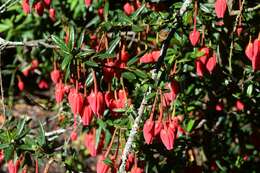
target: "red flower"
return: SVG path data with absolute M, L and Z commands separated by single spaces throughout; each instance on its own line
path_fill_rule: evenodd
M 85 99 L 85 102 L 82 110 L 81 117 L 83 125 L 86 126 L 90 125 L 91 122 L 93 118 L 93 113 L 91 108 L 88 102 L 87 103 L 87 99 Z
M 143 129 L 143 133 L 145 140 L 145 141 L 147 144 L 151 144 L 153 140 L 154 134 L 154 124 L 155 124 L 152 118 L 152 116 L 150 116 L 150 118 L 146 120 L 146 123 L 145 121 Z
M 38 84 L 38 87 L 41 89 L 48 89 L 49 87 L 48 83 L 45 81 L 47 80 L 41 79 Z
M 137 164 L 134 164 L 136 165 L 132 168 L 131 173 L 143 173 L 144 171 L 144 169 L 143 168 L 139 168 Z
M 103 115 L 105 109 L 105 105 L 104 100 L 103 93 L 99 91 L 95 93 L 95 92 L 92 91 L 90 95 L 87 98 L 88 101 L 91 108 L 95 115 L 97 115 L 98 118 L 101 118 Z
M 39 1 L 33 5 L 34 8 L 39 16 L 42 16 L 44 11 L 44 7 L 42 2 L 40 1 Z
M 44 8 L 45 6 L 48 10 L 50 7 L 50 3 L 51 5 L 52 0 L 43 0 Z
M 55 22 L 56 20 L 56 12 L 54 8 L 50 8 L 49 11 L 49 16 L 52 22 Z
M 23 91 L 24 89 L 24 84 L 22 80 L 20 79 L 18 79 L 18 87 L 20 91 Z
M 13 160 L 9 160 L 8 165 L 8 172 L 11 173 L 18 173 L 18 171 L 20 166 L 20 162 L 18 159 L 14 165 Z
M 160 51 L 153 51 L 149 53 L 147 53 L 141 57 L 139 61 L 141 62 L 139 63 L 152 63 L 157 62 L 160 56 Z
M 190 32 L 189 37 L 189 39 L 192 45 L 194 46 L 198 43 L 200 36 L 200 32 L 196 30 L 195 25 L 194 28 L 192 32 Z
M 252 42 L 250 40 L 247 46 L 246 47 L 245 52 L 246 56 L 250 59 L 248 60 L 251 60 L 253 59 L 254 51 L 254 47 Z
M 174 146 L 175 136 L 175 128 L 173 124 L 171 124 L 172 122 L 170 121 L 168 125 L 164 124 L 163 127 L 163 128 L 160 133 L 160 137 L 163 143 L 167 150 L 172 150 Z
M 252 66 L 254 71 L 260 70 L 260 39 L 258 39 L 258 38 L 254 40 L 253 47 L 254 48 L 253 52 L 253 56 L 251 62 L 252 60 Z M 259 38 L 260 38 L 260 34 L 259 33 Z
M 206 65 L 206 67 L 207 71 L 211 74 L 215 67 L 217 62 L 216 55 L 217 54 L 213 53 L 212 57 L 208 58 Z
M 105 158 L 106 157 L 102 155 L 102 156 L 99 157 L 97 163 L 97 173 L 107 173 L 109 169 L 109 166 L 108 165 L 104 163 Z
M 85 0 L 85 4 L 87 8 L 88 7 L 91 5 L 92 1 L 93 0 Z
M 135 157 L 133 153 L 130 153 L 128 156 L 127 160 L 126 161 L 125 170 L 128 171 L 129 171 L 134 163 L 134 161 Z
M 4 159 L 4 154 L 3 150 L 0 150 L 0 166 L 1 164 Z
M 240 111 L 244 110 L 245 105 L 244 104 L 241 100 L 237 100 L 235 105 L 237 110 Z
M 129 16 L 130 15 L 135 11 L 134 6 L 127 2 L 124 6 L 125 7 L 123 7 L 125 14 Z
M 61 76 L 61 72 L 59 70 L 55 69 L 51 72 L 51 78 L 54 84 L 57 84 L 59 81 Z
M 22 3 L 22 7 L 25 14 L 29 14 L 31 10 L 30 7 L 29 0 L 23 0 Z
M 165 107 L 170 105 L 172 101 L 174 101 L 179 91 L 179 83 L 177 81 L 173 80 L 169 83 L 166 83 L 165 85 L 165 89 L 169 89 L 171 91 L 163 94 L 164 97 L 163 102 L 163 106 Z
M 218 18 L 223 18 L 227 7 L 226 0 L 216 0 L 215 5 L 215 11 Z
M 65 88 L 63 83 L 60 81 L 60 82 L 56 84 L 55 89 L 55 98 L 57 103 L 59 103 L 63 100 L 65 92 Z

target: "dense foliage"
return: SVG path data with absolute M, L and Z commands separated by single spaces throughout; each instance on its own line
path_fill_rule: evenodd
M 259 117 L 260 107 L 260 41 L 259 2 L 240 0 L 188 0 L 182 1 L 160 0 L 70 0 L 62 1 L 40 0 L 2 0 L 0 10 L 0 30 L 1 90 L 2 100 L 0 122 L 0 168 L 10 173 L 25 172 L 119 172 L 120 167 L 131 173 L 188 172 L 259 172 L 260 146 L 260 121 Z M 15 114 L 14 107 L 21 102 L 37 106 L 47 112 L 42 119 L 37 113 Z M 121 157 L 127 153 L 127 160 Z M 56 169 L 48 169 L 52 164 Z

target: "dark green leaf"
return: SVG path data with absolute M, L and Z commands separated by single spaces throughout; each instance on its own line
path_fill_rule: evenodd
M 92 67 L 98 67 L 99 66 L 96 62 L 92 61 L 86 61 L 84 62 L 87 66 Z
M 112 54 L 114 51 L 117 45 L 119 44 L 121 37 L 118 35 L 111 43 L 107 51 L 105 52 L 108 54 Z
M 102 161 L 107 165 L 111 167 L 113 167 L 113 163 L 111 159 L 107 158 L 104 160 Z
M 45 136 L 45 132 L 42 124 L 39 120 L 40 129 L 39 130 L 39 141 L 38 141 L 41 146 L 45 144 L 46 140 Z
M 187 125 L 186 131 L 190 132 L 192 129 L 194 125 L 195 121 L 196 120 L 191 120 L 193 119 L 189 120 L 188 124 Z
M 95 147 L 97 150 L 99 143 L 101 137 L 102 127 L 99 127 L 96 131 L 96 135 L 95 140 L 96 144 L 95 142 Z
M 66 54 L 71 54 L 68 52 L 70 52 L 67 46 L 63 40 L 58 37 L 54 35 L 50 36 L 52 37 L 52 39 L 56 45 L 60 48 L 62 52 Z
M 133 71 L 137 76 L 143 78 L 143 79 L 147 79 L 148 77 L 147 73 L 139 69 L 137 69 Z
M 5 148 L 4 149 L 4 158 L 6 162 L 10 160 L 11 160 L 11 158 L 14 152 L 14 146 L 13 145 L 9 145 L 9 147 Z
M 133 73 L 129 72 L 123 72 L 122 75 L 122 77 L 126 79 L 130 82 L 131 82 L 136 79 L 136 77 Z
M 68 65 L 70 64 L 71 60 L 72 60 L 70 56 L 65 56 L 62 62 L 61 67 L 62 70 L 65 70 Z
M 72 51 L 74 47 L 75 41 L 75 31 L 73 26 L 71 24 L 69 31 L 69 41 L 68 48 Z

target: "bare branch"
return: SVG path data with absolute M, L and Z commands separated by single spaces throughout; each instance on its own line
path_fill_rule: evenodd
M 52 45 L 48 43 L 44 42 L 47 40 L 42 39 L 38 40 L 34 40 L 23 42 L 13 41 L 9 41 L 4 39 L 0 37 L 0 47 L 1 49 L 10 48 L 14 48 L 18 46 L 22 46 L 33 47 L 43 46 L 47 48 L 59 48 L 55 45 Z
M 146 103 L 146 94 L 145 94 L 142 101 L 138 111 L 138 114 L 134 122 L 134 124 L 130 132 L 130 134 L 127 140 L 122 156 L 122 161 L 119 169 L 119 173 L 125 173 L 125 167 L 128 154 L 131 152 L 132 144 L 134 140 L 134 138 L 140 125 L 141 118 L 143 114 Z
M 260 4 L 259 4 L 254 7 L 245 9 L 244 12 L 250 12 L 255 11 L 259 9 L 260 9 Z M 235 15 L 239 15 L 240 14 L 240 10 L 236 10 L 232 11 L 230 15 L 232 16 Z

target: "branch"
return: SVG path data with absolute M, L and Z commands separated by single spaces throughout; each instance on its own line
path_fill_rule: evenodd
M 254 7 L 248 8 L 243 11 L 245 12 L 250 12 L 260 9 L 260 4 L 259 4 Z M 240 10 L 235 10 L 230 13 L 231 16 L 235 15 L 239 15 L 240 14 Z
M 43 46 L 47 48 L 59 48 L 55 45 L 53 45 L 46 43 L 44 39 L 37 40 L 27 41 L 25 42 L 11 41 L 6 40 L 0 37 L 0 49 L 9 48 L 14 48 L 18 46 L 22 46 L 33 47 Z
M 119 169 L 119 173 L 125 173 L 125 168 L 127 157 L 131 150 L 133 141 L 134 141 L 134 138 L 140 125 L 141 118 L 143 114 L 146 103 L 146 94 L 145 94 L 142 101 L 138 111 L 138 115 L 135 119 L 134 124 L 130 132 L 130 134 L 127 140 L 122 156 L 122 161 Z

